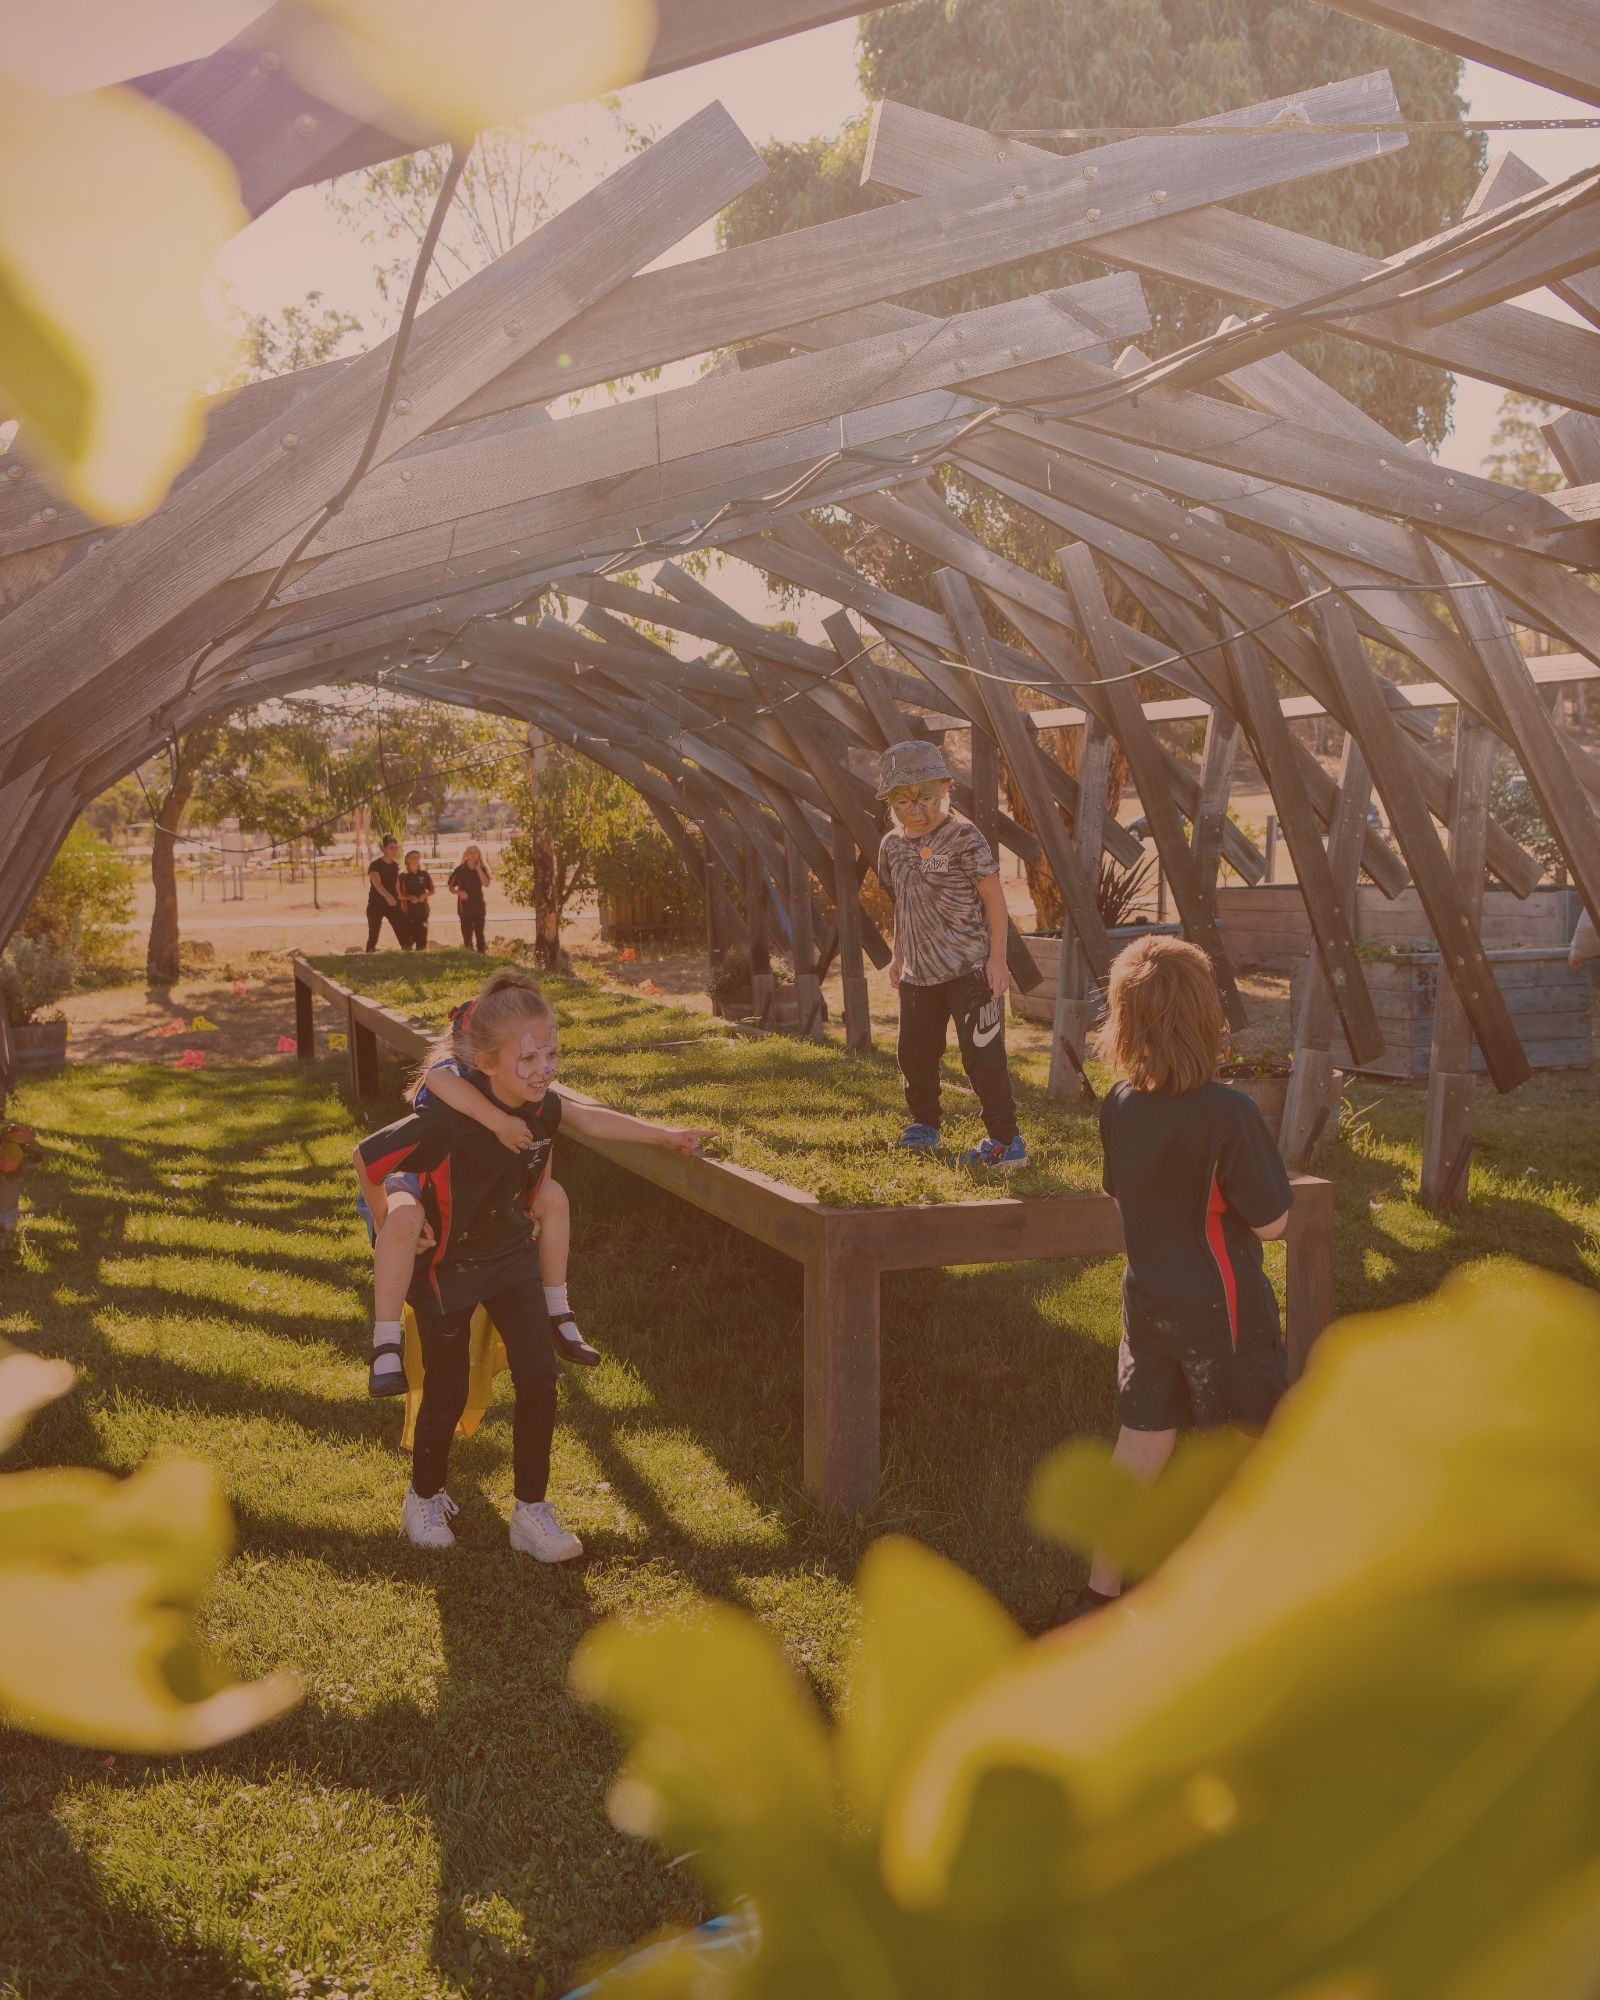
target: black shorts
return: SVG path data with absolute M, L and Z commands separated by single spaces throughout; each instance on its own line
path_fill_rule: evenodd
M 1120 1425 L 1136 1432 L 1186 1428 L 1209 1430 L 1230 1426 L 1258 1429 L 1266 1424 L 1286 1388 L 1286 1355 L 1282 1345 L 1213 1357 L 1194 1354 L 1175 1355 L 1132 1348 L 1125 1331 L 1118 1352 L 1117 1414 Z

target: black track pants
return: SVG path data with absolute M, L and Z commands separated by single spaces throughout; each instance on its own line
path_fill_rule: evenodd
M 988 1137 L 1008 1145 L 1018 1132 L 1004 1039 L 1004 999 L 992 998 L 986 973 L 978 968 L 937 986 L 914 986 L 903 982 L 899 989 L 900 1018 L 897 1054 L 911 1120 L 935 1127 L 941 1126 L 940 1063 L 946 1047 L 948 1023 L 954 1018 L 963 1068 L 978 1096 Z
M 365 950 L 370 953 L 377 949 L 382 923 L 387 920 L 401 949 L 411 949 L 411 930 L 403 911 L 380 901 L 369 901 L 367 912 L 368 935 Z
M 519 1501 L 536 1501 L 546 1498 L 557 1401 L 557 1373 L 543 1288 L 536 1279 L 523 1279 L 482 1300 L 504 1342 L 514 1384 L 513 1451 L 514 1492 Z M 413 1299 L 425 1370 L 423 1394 L 414 1433 L 412 1487 L 419 1497 L 427 1498 L 444 1488 L 450 1446 L 468 1398 L 472 1305 L 450 1313 Z
M 486 907 L 469 903 L 457 906 L 463 946 L 483 954 L 486 950 L 484 931 Z

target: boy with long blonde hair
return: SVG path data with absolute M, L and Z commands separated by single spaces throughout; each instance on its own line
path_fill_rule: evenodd
M 1153 1479 L 1166 1464 L 1180 1428 L 1265 1425 L 1285 1386 L 1285 1358 L 1275 1296 L 1264 1272 L 1261 1244 L 1284 1233 L 1293 1196 L 1283 1161 L 1253 1099 L 1215 1080 L 1227 1022 L 1210 961 L 1199 946 L 1160 935 L 1128 945 L 1111 965 L 1106 1020 L 1095 1037 L 1095 1053 L 1118 1074 L 1100 1109 L 1104 1189 L 1119 1205 L 1127 1255 L 1118 1364 L 1116 1460 L 1141 1478 Z M 1072 1614 L 1093 1609 L 1121 1593 L 1117 1568 L 1098 1555 Z

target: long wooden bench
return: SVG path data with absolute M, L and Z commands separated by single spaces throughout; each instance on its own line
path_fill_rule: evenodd
M 1119 1211 L 1110 1197 L 1094 1194 L 878 1208 L 829 1206 L 811 1194 L 735 1163 L 567 1134 L 571 1139 L 801 1263 L 804 1274 L 803 1472 L 806 1489 L 819 1504 L 846 1509 L 864 1508 L 876 1495 L 880 1470 L 879 1280 L 885 1270 L 1119 1255 L 1123 1247 Z M 297 1053 L 302 1060 L 315 1057 L 313 1000 L 320 995 L 345 1014 L 351 1089 L 358 1098 L 378 1093 L 378 1042 L 419 1060 L 434 1038 L 422 1025 L 342 985 L 297 956 L 294 961 Z M 1324 1179 L 1298 1175 L 1287 1234 L 1287 1337 L 1291 1377 L 1299 1373 L 1310 1345 L 1332 1317 L 1333 1186 Z M 562 1095 L 579 1102 L 598 1101 L 562 1083 Z

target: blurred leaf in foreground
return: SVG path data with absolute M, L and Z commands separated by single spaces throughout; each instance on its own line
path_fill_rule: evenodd
M 233 1542 L 230 1516 L 213 1471 L 198 1462 L 173 1459 L 147 1466 L 124 1481 L 87 1469 L 34 1470 L 0 1475 L 0 1721 L 65 1741 L 112 1750 L 154 1753 L 205 1749 L 276 1717 L 299 1697 L 293 1678 L 278 1673 L 250 1685 L 236 1684 L 203 1652 L 196 1627 L 197 1612 Z M 7 1349 L 0 1358 L 0 1413 L 20 1429 L 26 1403 L 36 1407 L 71 1384 L 50 1371 L 66 1367 Z
M 207 306 L 214 257 L 246 220 L 228 160 L 181 119 L 132 90 L 117 88 L 52 99 L 0 70 L 0 178 L 14 197 L 0 205 L 0 418 L 18 418 L 28 455 L 68 499 L 103 521 L 125 521 L 152 509 L 199 443 L 203 421 L 202 392 L 226 369 L 230 348 Z
M 1148 1576 L 1190 1535 L 1254 1449 L 1254 1438 L 1239 1431 L 1226 1430 L 1182 1438 L 1167 1468 L 1154 1484 L 1142 1481 L 1114 1461 L 1101 1441 L 1084 1439 L 1065 1445 L 1038 1470 L 1030 1500 L 1030 1519 L 1038 1530 L 1086 1554 L 1101 1549 L 1130 1576 Z
M 445 14 L 430 0 L 296 0 L 276 21 L 288 20 L 290 57 L 298 79 L 307 87 L 374 123 L 432 141 L 442 133 L 464 142 L 480 131 L 617 89 L 641 76 L 655 36 L 654 0 L 583 0 L 578 7 L 551 0 L 455 0 Z
M 769 1638 L 726 1609 L 693 1627 L 602 1628 L 579 1649 L 577 1684 L 617 1714 L 635 1747 L 618 1796 L 649 1799 L 633 1820 L 676 1848 L 691 1845 L 718 1896 L 749 1895 L 763 1935 L 754 1962 L 713 1977 L 668 1954 L 628 1977 L 618 1993 L 762 1996 L 1068 1996 L 1080 2000 L 1586 2000 L 1600 1985 L 1600 1316 L 1594 1296 L 1546 1274 L 1500 1266 L 1458 1275 L 1427 1303 L 1346 1322 L 1326 1335 L 1265 1438 L 1223 1484 L 1224 1458 L 1203 1455 L 1195 1486 L 1222 1491 L 1192 1534 L 1126 1602 L 1032 1645 L 1012 1639 L 1001 1611 L 925 1553 L 880 1545 L 862 1575 L 864 1641 L 838 1742 L 839 1789 L 831 1817 L 819 1813 L 815 1719 Z M 1075 1534 L 1115 1525 L 1124 1494 L 1088 1518 L 1079 1500 L 1055 1490 Z

